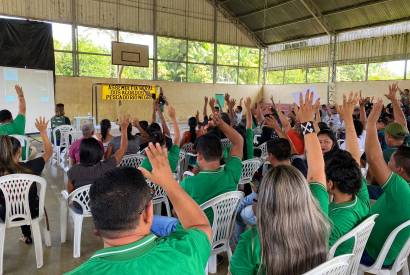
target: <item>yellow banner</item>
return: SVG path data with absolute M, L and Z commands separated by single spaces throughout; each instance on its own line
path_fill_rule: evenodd
M 158 96 L 157 91 L 157 87 L 149 85 L 142 85 L 120 84 L 103 84 L 101 89 L 102 93 L 102 100 L 148 100 L 153 98 L 153 95 L 155 95 L 155 99 Z

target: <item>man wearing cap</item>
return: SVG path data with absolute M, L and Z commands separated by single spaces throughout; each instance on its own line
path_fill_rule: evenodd
M 70 163 L 71 166 L 75 164 L 80 162 L 80 146 L 82 139 L 86 138 L 90 138 L 94 136 L 95 128 L 94 130 L 94 125 L 91 123 L 86 123 L 88 124 L 83 124 L 81 128 L 82 133 L 83 137 L 79 139 L 72 143 L 72 144 L 69 149 L 69 153 Z M 104 148 L 102 143 L 99 140 L 99 143 L 102 149 Z
M 393 123 L 388 124 L 385 129 L 384 131 L 385 135 L 385 139 L 388 149 L 387 147 L 384 151 L 383 149 L 383 154 L 384 160 L 388 163 L 392 155 L 397 149 L 399 147 L 404 144 L 404 142 L 408 133 L 406 129 L 400 124 L 396 122 L 391 122 Z

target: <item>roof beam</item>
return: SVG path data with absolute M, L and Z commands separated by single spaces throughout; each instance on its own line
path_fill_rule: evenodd
M 410 21 L 410 17 L 404 17 L 406 18 L 401 18 L 390 20 L 382 21 L 372 24 L 366 25 L 362 25 L 349 28 L 346 28 L 338 30 L 338 33 L 346 32 L 351 31 L 367 28 L 381 26 L 397 23 L 401 22 Z M 289 43 L 299 41 L 303 39 L 307 39 L 314 38 L 322 36 L 327 34 L 324 31 L 323 33 L 319 33 L 317 34 L 300 37 L 296 37 L 289 40 L 273 41 L 275 42 L 269 41 L 265 41 L 265 42 L 267 46 L 279 44 L 284 43 Z
M 331 35 L 332 29 L 327 21 L 323 16 L 319 8 L 312 0 L 299 0 L 306 9 L 314 18 L 317 22 L 328 35 Z
M 341 8 L 324 12 L 323 11 L 322 16 L 334 15 L 336 14 L 345 12 L 365 7 L 382 3 L 392 1 L 390 0 L 370 0 L 357 4 L 351 5 Z M 262 28 L 251 30 L 256 33 L 274 29 L 286 26 L 303 22 L 310 20 L 315 18 L 312 16 L 307 16 L 294 20 L 286 21 L 281 23 L 272 25 Z
M 265 8 L 265 7 L 257 9 L 255 9 L 251 11 L 241 14 L 236 15 L 237 18 L 240 19 L 262 12 L 266 11 L 267 10 L 279 7 L 287 4 L 293 2 L 298 1 L 296 0 L 283 0 L 281 2 L 269 5 Z

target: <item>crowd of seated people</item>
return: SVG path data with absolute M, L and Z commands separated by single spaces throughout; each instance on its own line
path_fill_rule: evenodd
M 210 210 L 202 211 L 198 206 L 221 194 L 237 190 L 243 167 L 243 161 L 256 158 L 263 160 L 250 185 L 242 189 L 245 195 L 237 210 L 231 242 L 234 249 L 229 264 L 229 274 L 302 274 L 325 262 L 330 247 L 372 214 L 378 214 L 360 263 L 369 266 L 373 264 L 389 234 L 399 225 L 410 219 L 410 149 L 407 145 L 409 114 L 409 101 L 404 91 L 398 99 L 399 86 L 395 83 L 390 85 L 386 98 L 392 103 L 386 108 L 382 101 L 363 97 L 357 93 L 346 94 L 341 105 L 322 105 L 310 90 L 300 96 L 299 103 L 291 105 L 259 102 L 253 105 L 250 98 L 240 99 L 237 106 L 234 97 L 225 94 L 225 105 L 213 98 L 205 97 L 202 121 L 198 111 L 188 119 L 189 130 L 181 134 L 175 110 L 164 95 L 153 101 L 152 123 L 124 117 L 118 119 L 121 135 L 117 137 L 111 133 L 111 123 L 107 118 L 101 121 L 100 132 L 96 134 L 92 124 L 82 125 L 82 138 L 72 143 L 69 152 L 71 167 L 68 172 L 67 192 L 72 192 L 81 186 L 90 185 L 90 203 L 96 234 L 102 238 L 105 247 L 68 274 L 140 273 L 147 274 L 200 274 L 204 272 L 210 253 L 214 213 Z M 47 123 L 43 117 L 35 122 L 43 141 L 44 155 L 24 163 L 19 162 L 22 146 L 9 134 L 24 134 L 19 129 L 24 122 L 25 104 L 22 89 L 16 86 L 20 101 L 20 113 L 14 120 L 7 110 L 0 111 L 0 176 L 16 173 L 30 173 L 40 175 L 53 150 L 46 134 Z M 166 193 L 173 207 L 173 217 L 154 215 L 152 194 L 147 181 L 160 186 Z M 175 179 L 181 151 L 187 144 L 192 144 L 195 157 L 193 175 L 185 178 L 178 183 Z M 384 267 L 391 266 L 410 235 L 410 227 L 398 235 L 385 259 Z M 139 167 L 118 168 L 124 154 L 144 154 L 145 158 Z M 349 240 L 337 248 L 335 256 L 352 253 L 354 241 Z M 30 190 L 30 207 L 34 216 L 38 212 L 37 190 Z M 67 123 L 61 104 L 56 109 L 55 125 Z M 22 226 L 23 240 L 27 243 L 32 242 L 29 227 Z M 256 147 L 266 142 L 267 153 L 264 157 Z M 0 197 L 0 218 L 4 217 L 5 200 Z M 173 134 L 169 129 L 165 113 L 173 127 Z M 224 147 L 221 141 L 227 139 L 231 143 Z M 133 135 L 133 128 L 139 131 Z

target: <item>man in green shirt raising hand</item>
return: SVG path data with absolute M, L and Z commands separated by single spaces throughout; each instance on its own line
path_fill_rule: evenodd
M 97 233 L 104 240 L 104 249 L 98 251 L 86 262 L 67 274 L 188 274 L 203 274 L 210 254 L 211 227 L 204 213 L 191 197 L 182 189 L 172 176 L 167 156 L 167 151 L 158 144 L 154 145 L 150 143 L 146 152 L 153 169 L 151 173 L 141 167 L 139 171 L 134 168 L 115 168 L 96 181 L 90 188 L 90 207 Z M 151 181 L 156 183 L 164 189 L 172 203 L 183 227 L 165 238 L 158 238 L 150 232 L 153 216 L 153 208 L 151 191 L 145 181 L 143 175 Z
M 377 258 L 385 241 L 389 235 L 396 227 L 410 219 L 410 187 L 408 183 L 410 179 L 410 148 L 401 145 L 392 156 L 388 164 L 385 163 L 377 134 L 376 123 L 380 116 L 383 107 L 383 103 L 380 99 L 374 106 L 368 118 L 365 148 L 366 155 L 369 166 L 373 173 L 375 180 L 383 189 L 383 193 L 372 206 L 370 210 L 370 214 L 379 214 L 367 243 L 365 251 L 363 254 L 361 263 L 369 266 L 373 264 Z M 384 261 L 384 266 L 389 266 L 393 264 L 400 251 L 410 236 L 410 228 L 407 228 L 399 233 L 393 243 Z
M 26 121 L 25 117 L 26 111 L 26 104 L 23 91 L 21 86 L 15 84 L 16 95 L 17 93 L 19 104 L 19 110 L 18 114 L 14 119 L 10 111 L 6 109 L 0 111 L 0 135 L 25 135 L 25 125 Z

